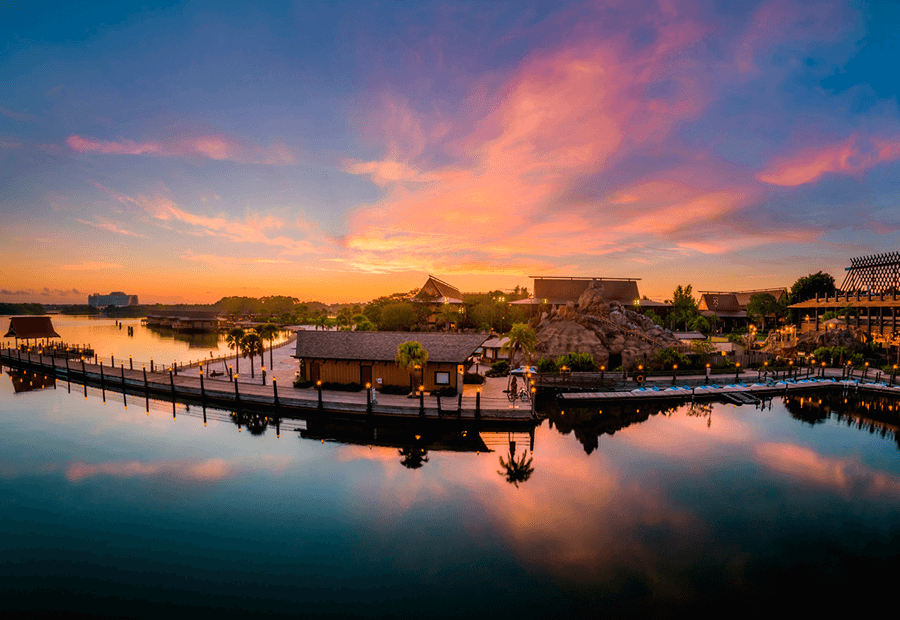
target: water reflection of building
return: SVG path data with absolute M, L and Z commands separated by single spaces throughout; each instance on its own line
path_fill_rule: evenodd
M 54 387 L 55 383 L 54 377 L 49 376 L 29 371 L 6 368 L 5 372 L 10 377 L 15 393 L 20 393 Z
M 789 395 L 784 398 L 785 406 L 793 418 L 812 425 L 824 423 L 826 420 L 833 419 L 848 426 L 854 426 L 859 430 L 894 440 L 900 450 L 900 402 L 895 399 L 847 392 L 830 391 L 811 395 Z
M 496 425 L 486 427 L 475 421 L 460 422 L 453 420 L 417 420 L 377 421 L 325 418 L 309 418 L 305 429 L 299 431 L 302 438 L 312 440 L 336 442 L 353 445 L 397 449 L 402 463 L 409 468 L 418 468 L 428 461 L 428 454 L 432 452 L 447 452 L 490 453 L 499 451 L 534 450 L 534 424 L 524 425 L 520 423 L 506 428 Z
M 554 425 L 561 434 L 566 435 L 572 432 L 584 448 L 586 453 L 590 454 L 599 447 L 599 438 L 605 434 L 612 435 L 616 432 L 633 424 L 641 423 L 649 419 L 651 415 L 670 413 L 682 406 L 644 401 L 624 404 L 602 403 L 598 406 L 566 408 L 550 407 L 546 412 L 551 429 Z

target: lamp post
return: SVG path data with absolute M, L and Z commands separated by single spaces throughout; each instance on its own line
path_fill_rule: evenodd
M 867 374 L 869 366 L 869 361 L 865 362 L 864 367 L 863 379 L 865 380 L 867 378 Z
M 672 385 L 676 385 L 675 384 L 677 380 L 677 371 L 678 365 L 674 363 L 673 368 L 673 372 Z
M 266 370 L 264 365 L 261 366 L 262 381 L 262 385 L 265 386 L 266 384 Z
M 740 362 L 737 362 L 736 365 L 736 370 L 735 379 L 736 383 L 739 379 L 740 369 L 741 364 L 740 363 Z

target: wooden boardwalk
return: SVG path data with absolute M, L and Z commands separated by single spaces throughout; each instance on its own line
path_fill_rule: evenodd
M 101 389 L 174 401 L 192 403 L 232 410 L 238 409 L 268 411 L 276 410 L 285 417 L 316 412 L 389 417 L 475 420 L 534 423 L 534 412 L 529 403 L 519 407 L 482 403 L 479 395 L 472 407 L 462 407 L 463 401 L 460 397 L 410 399 L 377 397 L 383 402 L 369 404 L 367 393 L 319 392 L 274 385 L 266 386 L 205 378 L 199 373 L 149 372 L 145 370 L 90 364 L 83 360 L 68 360 L 45 355 L 24 353 L 14 349 L 0 350 L 0 362 L 8 366 L 52 376 L 58 379 L 95 386 Z

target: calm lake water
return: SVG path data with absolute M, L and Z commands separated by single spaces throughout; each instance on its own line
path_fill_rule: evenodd
M 354 423 L 282 421 L 279 438 L 272 421 L 240 419 L 228 412 L 191 410 L 145 400 L 108 393 L 63 383 L 29 391 L 39 380 L 6 371 L 0 381 L 0 411 L 5 427 L 0 437 L 0 609 L 146 617 L 197 610 L 223 616 L 263 613 L 320 617 L 594 617 L 613 614 L 668 616 L 699 609 L 798 605 L 807 611 L 892 591 L 884 588 L 900 566 L 900 457 L 895 404 L 836 394 L 774 401 L 764 409 L 719 404 L 666 410 L 546 410 L 550 418 L 529 432 L 409 425 L 381 428 Z M 103 344 L 127 356 L 134 341 L 114 332 Z M 511 449 L 524 470 L 507 467 Z

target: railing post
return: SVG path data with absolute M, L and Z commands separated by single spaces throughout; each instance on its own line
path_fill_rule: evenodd
M 123 392 L 124 392 L 125 382 L 124 363 L 122 363 L 121 366 L 121 379 L 123 388 Z
M 144 383 L 145 391 L 145 398 L 148 398 L 149 394 L 148 382 L 147 375 L 146 366 L 142 366 Z
M 200 378 L 201 396 L 201 400 L 204 401 L 206 397 L 205 392 L 204 379 L 202 367 L 201 366 L 199 373 Z
M 174 403 L 176 395 L 173 372 L 174 371 L 170 370 L 170 384 L 172 397 L 173 399 L 173 403 Z
M 277 382 L 275 377 L 272 378 L 272 383 L 274 398 L 274 407 L 277 408 L 279 407 L 279 403 L 277 387 Z

